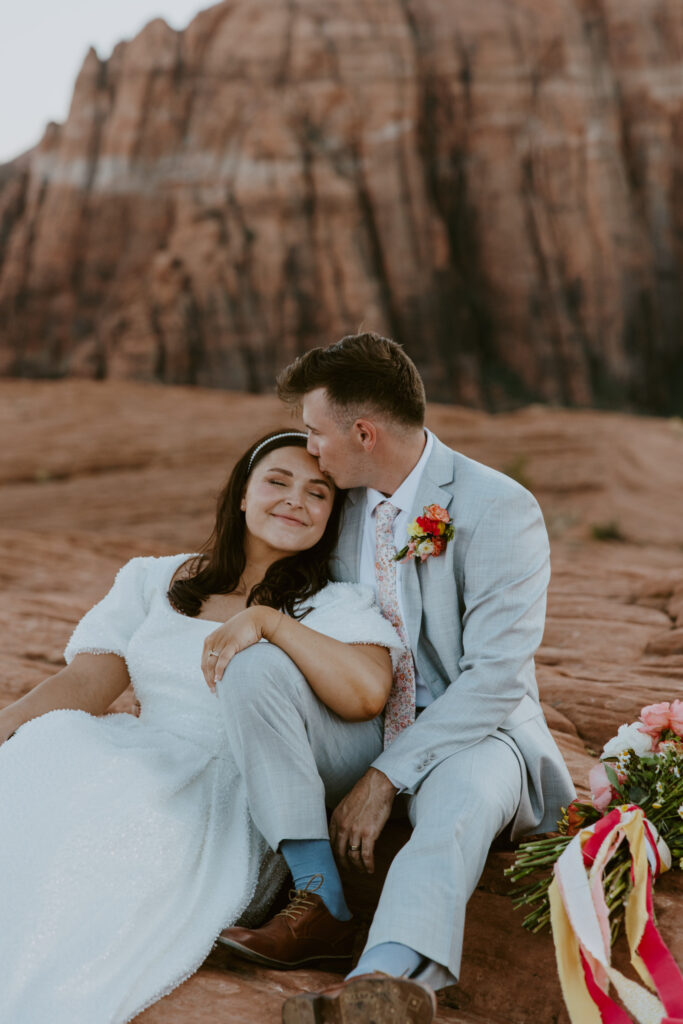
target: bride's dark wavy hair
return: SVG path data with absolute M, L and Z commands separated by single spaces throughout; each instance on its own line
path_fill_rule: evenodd
M 281 447 L 306 447 L 307 435 L 281 429 L 271 432 L 252 444 L 236 464 L 218 500 L 215 525 L 211 536 L 189 567 L 189 576 L 175 581 L 168 590 L 168 597 L 173 606 L 186 615 L 194 617 L 199 614 L 204 600 L 212 594 L 232 593 L 237 587 L 245 567 L 245 516 L 240 507 L 250 473 L 269 452 Z M 270 606 L 294 616 L 296 605 L 313 595 L 330 581 L 329 562 L 339 535 L 341 509 L 346 492 L 336 489 L 329 519 L 322 537 L 313 547 L 280 559 L 269 567 L 262 581 L 254 586 L 247 597 L 247 606 L 254 604 Z M 298 617 L 305 613 L 299 610 Z

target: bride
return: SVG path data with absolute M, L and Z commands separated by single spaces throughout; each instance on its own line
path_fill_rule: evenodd
M 290 656 L 329 711 L 364 728 L 376 728 L 392 682 L 391 656 L 401 644 L 362 586 L 329 582 L 328 562 L 337 538 L 342 497 L 306 450 L 306 434 L 286 430 L 260 439 L 237 463 L 219 500 L 214 533 L 202 554 L 133 559 L 120 570 L 109 593 L 78 624 L 65 650 L 66 667 L 0 713 L 0 914 L 0 1019 L 8 1024 L 87 1024 L 123 1024 L 186 979 L 204 961 L 220 931 L 231 923 L 257 921 L 285 876 L 282 856 L 270 850 L 249 815 L 245 785 L 231 751 L 214 688 L 228 663 L 247 647 L 267 640 Z M 103 713 L 131 682 L 141 707 L 140 716 Z

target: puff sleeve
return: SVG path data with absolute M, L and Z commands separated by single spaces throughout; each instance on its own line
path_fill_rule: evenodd
M 154 558 L 134 558 L 120 569 L 110 590 L 103 599 L 90 609 L 77 625 L 63 654 L 68 665 L 78 653 L 113 653 L 125 659 L 130 639 L 144 620 L 148 610 L 147 588 Z

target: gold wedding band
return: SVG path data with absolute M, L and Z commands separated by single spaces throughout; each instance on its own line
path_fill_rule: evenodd
M 220 653 L 214 650 L 210 650 L 208 653 L 208 656 L 218 657 Z
M 361 846 L 359 845 L 357 846 L 349 846 L 348 848 L 350 852 L 357 852 L 361 850 Z

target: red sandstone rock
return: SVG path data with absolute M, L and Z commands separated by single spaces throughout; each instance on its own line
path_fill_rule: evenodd
M 103 61 L 91 50 L 78 77 L 68 121 L 51 127 L 23 165 L 0 169 L 0 372 L 17 375 L 127 378 L 258 390 L 269 389 L 274 371 L 296 353 L 365 325 L 396 337 L 417 358 L 432 397 L 497 409 L 531 400 L 681 410 L 680 339 L 683 332 L 683 189 L 677 188 L 683 111 L 683 44 L 679 0 L 465 0 L 455 5 L 436 0 L 305 0 L 232 0 L 202 11 L 182 33 L 157 20 Z
M 63 646 L 80 615 L 105 592 L 120 564 L 132 555 L 196 549 L 210 530 L 214 498 L 237 455 L 260 432 L 292 421 L 275 399 L 206 390 L 123 383 L 0 381 L 0 433 L 12 443 L 0 446 L 0 632 L 0 705 L 9 702 L 61 666 Z M 553 567 L 545 639 L 537 657 L 537 673 L 546 716 L 583 796 L 594 753 L 622 722 L 635 720 L 642 705 L 681 696 L 683 659 L 678 649 L 683 596 L 683 483 L 680 473 L 683 437 L 676 422 L 537 407 L 499 415 L 433 405 L 427 422 L 443 439 L 465 453 L 515 475 L 538 495 L 550 529 Z M 524 1024 L 554 1020 L 566 1024 L 549 935 L 532 936 L 521 929 L 521 912 L 513 911 L 502 872 L 512 854 L 494 851 L 468 910 L 462 982 L 442 994 L 437 1024 Z M 146 1024 L 209 1024 L 227 1019 L 235 1024 L 279 1024 L 281 1000 L 293 992 L 326 984 L 331 976 L 316 972 L 275 973 L 228 961 L 216 953 L 193 978 L 138 1018 Z M 683 897 L 683 878 L 672 874 L 658 881 L 655 898 L 660 926 L 678 962 L 683 964 L 683 936 L 678 925 Z M 378 882 L 367 878 L 350 890 L 354 908 L 367 916 Z M 595 527 L 613 523 L 612 540 L 595 540 Z M 127 692 L 116 704 L 117 710 L 132 710 L 134 698 Z M 386 862 L 391 844 L 406 837 L 400 830 L 387 837 Z

